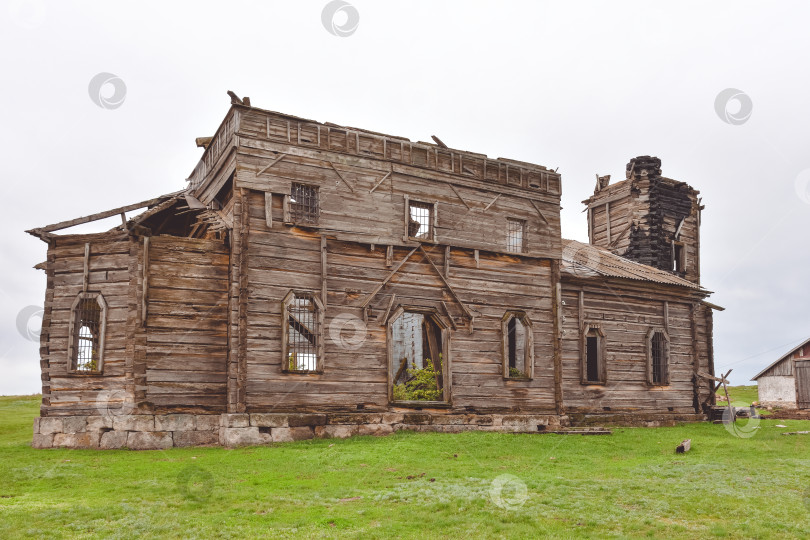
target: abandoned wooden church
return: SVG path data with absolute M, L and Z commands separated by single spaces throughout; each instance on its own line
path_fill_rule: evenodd
M 185 190 L 93 215 L 27 231 L 48 243 L 47 261 L 37 266 L 48 274 L 41 342 L 42 408 L 33 430 L 35 447 L 156 448 L 209 444 L 235 445 L 360 434 L 385 434 L 400 429 L 458 431 L 471 429 L 538 432 L 603 422 L 656 423 L 701 419 L 713 400 L 712 305 L 700 283 L 700 198 L 690 185 L 661 176 L 660 159 L 644 156 L 629 160 L 625 180 L 611 184 L 609 176 L 598 177 L 595 192 L 586 200 L 590 243 L 562 239 L 560 228 L 561 175 L 543 166 L 449 148 L 437 138 L 429 143 L 262 110 L 232 94 L 232 105 L 213 137 L 196 140 L 204 150 Z M 123 223 L 101 234 L 54 234 L 72 226 L 120 214 Z

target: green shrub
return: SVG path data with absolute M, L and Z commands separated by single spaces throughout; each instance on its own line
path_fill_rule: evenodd
M 436 379 L 437 372 L 434 370 L 433 363 L 430 359 L 425 359 L 425 368 L 417 368 L 414 363 L 412 368 L 407 369 L 410 379 L 404 383 L 394 385 L 393 392 L 393 398 L 397 401 L 438 401 L 442 399 L 442 390 L 437 388 Z M 440 354 L 440 365 L 441 367 L 442 358 Z

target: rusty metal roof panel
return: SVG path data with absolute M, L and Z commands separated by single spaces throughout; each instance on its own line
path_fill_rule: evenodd
M 562 264 L 562 271 L 578 277 L 586 277 L 598 275 L 658 283 L 685 287 L 698 290 L 704 290 L 699 285 L 662 270 L 627 259 L 602 248 L 572 240 L 563 239 Z

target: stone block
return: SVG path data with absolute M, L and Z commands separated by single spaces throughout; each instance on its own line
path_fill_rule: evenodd
M 383 413 L 381 422 L 383 423 L 392 425 L 402 423 L 404 419 L 404 414 L 400 413 Z
M 53 445 L 54 434 L 42 434 L 34 433 L 31 447 L 40 449 L 45 448 L 51 448 Z
M 87 416 L 72 416 L 64 418 L 64 424 L 63 433 L 81 433 L 86 431 L 87 423 Z
M 219 444 L 219 433 L 216 431 L 178 431 L 173 433 L 173 442 L 175 447 L 206 446 Z
M 406 424 L 419 425 L 426 425 L 432 423 L 432 415 L 424 413 L 404 413 L 402 423 Z
M 104 449 L 119 449 L 126 446 L 129 433 L 125 432 L 108 431 L 101 434 L 99 448 Z
M 217 434 L 220 426 L 220 415 L 212 414 L 208 414 L 206 415 L 195 415 L 195 421 L 196 429 L 200 431 L 213 431 Z
M 230 447 L 255 445 L 259 445 L 272 441 L 269 434 L 260 433 L 259 428 L 254 426 L 252 427 L 245 427 L 235 428 L 221 427 L 219 433 L 219 443 L 225 446 Z
M 355 425 L 341 424 L 331 424 L 323 426 L 316 426 L 314 429 L 314 433 L 317 438 L 347 438 L 356 434 L 357 426 Z
M 113 428 L 117 431 L 149 432 L 154 431 L 154 415 L 124 415 L 122 416 L 113 416 Z
M 300 440 L 311 439 L 315 437 L 314 427 L 295 427 L 285 428 L 273 428 L 271 432 L 272 442 L 288 442 Z
M 365 424 L 378 424 L 383 421 L 383 415 L 380 413 L 333 413 L 327 415 L 327 424 L 352 424 L 356 425 Z
M 126 445 L 129 449 L 136 450 L 144 450 L 167 449 L 173 447 L 172 432 L 158 431 L 150 432 L 130 432 L 128 435 Z
M 87 419 L 86 431 L 99 431 L 112 429 L 113 425 L 113 417 L 109 416 L 88 416 Z
M 44 435 L 47 434 L 64 433 L 64 423 L 62 417 L 46 417 L 40 418 L 39 427 L 39 433 Z
M 290 428 L 298 427 L 326 425 L 326 414 L 290 414 L 288 417 L 288 424 Z
M 74 448 L 78 449 L 81 448 L 98 448 L 99 444 L 99 434 L 97 433 L 83 432 L 85 433 L 62 433 L 54 434 L 53 447 Z
M 392 426 L 387 424 L 365 424 L 357 426 L 356 433 L 358 435 L 365 435 L 382 436 L 391 434 L 394 431 Z
M 507 416 L 503 416 L 502 421 L 503 431 L 522 432 L 538 432 L 538 425 L 547 426 L 548 424 L 548 417 L 526 415 L 511 415 Z
M 155 431 L 170 431 L 174 432 L 185 431 L 194 431 L 196 427 L 195 415 L 189 414 L 170 414 L 166 415 L 155 415 Z
M 33 432 L 34 434 L 38 434 L 40 433 L 39 428 L 40 417 L 36 417 L 34 420 L 33 427 Z
M 222 414 L 220 417 L 220 427 L 227 428 L 246 428 L 250 426 L 250 415 L 245 413 L 234 413 L 232 414 Z
M 254 413 L 250 415 L 250 426 L 277 428 L 275 427 L 288 427 L 288 415 L 280 413 Z

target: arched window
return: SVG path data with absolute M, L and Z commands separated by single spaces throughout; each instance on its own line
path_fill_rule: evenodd
M 606 356 L 605 335 L 601 327 L 597 324 L 586 324 L 583 329 L 582 339 L 581 378 L 582 384 L 605 384 L 606 380 Z
M 106 303 L 101 295 L 97 293 L 80 293 L 74 301 L 72 308 L 70 326 L 71 330 L 69 348 L 69 371 L 73 373 L 101 373 L 103 369 L 104 340 L 106 327 Z
M 515 311 L 506 313 L 502 319 L 502 325 L 503 377 L 508 378 L 515 378 L 519 379 L 532 378 L 533 374 L 533 334 L 530 320 L 524 312 Z
M 670 351 L 668 334 L 664 329 L 658 328 L 651 328 L 647 335 L 647 376 L 649 384 L 658 386 L 669 384 L 669 359 Z
M 399 307 L 390 317 L 387 328 L 389 367 L 390 400 L 394 402 L 445 402 L 449 400 L 448 384 L 450 380 L 448 376 L 449 334 L 448 325 L 432 309 Z
M 282 302 L 282 337 L 283 347 L 282 370 L 288 372 L 307 373 L 323 371 L 323 350 L 322 329 L 323 305 L 314 293 L 306 292 L 290 291 Z

